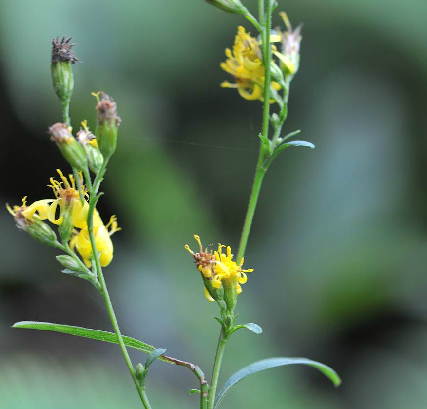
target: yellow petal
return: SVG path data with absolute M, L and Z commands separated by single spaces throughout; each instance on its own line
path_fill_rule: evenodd
M 35 212 L 38 212 L 38 215 L 41 220 L 44 220 L 48 218 L 49 207 L 50 206 L 48 205 L 54 201 L 54 199 L 44 199 L 35 202 L 25 209 L 22 213 L 25 218 L 30 219 L 31 219 Z
M 89 204 L 85 201 L 83 202 L 83 206 L 79 199 L 74 199 L 73 202 L 72 217 L 74 226 L 79 228 L 83 228 L 87 226 L 86 222 L 89 209 Z
M 58 205 L 62 204 L 60 203 L 62 199 L 56 199 L 50 206 L 48 212 L 48 220 L 54 224 L 59 225 L 62 223 L 63 219 L 63 217 L 61 216 L 57 219 L 55 218 Z

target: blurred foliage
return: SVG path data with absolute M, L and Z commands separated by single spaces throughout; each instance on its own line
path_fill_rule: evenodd
M 267 173 L 254 223 L 245 265 L 255 269 L 239 300 L 240 321 L 260 323 L 265 333 L 259 337 L 242 331 L 228 344 L 222 379 L 251 362 L 271 356 L 304 356 L 329 364 L 343 377 L 343 386 L 335 391 L 324 377 L 307 368 L 281 368 L 246 379 L 228 395 L 222 406 L 256 408 L 267 395 L 269 408 L 311 408 L 418 409 L 424 405 L 427 368 L 427 317 L 425 260 L 427 228 L 426 137 L 427 31 L 425 27 L 427 3 L 419 0 L 287 1 L 279 0 L 279 8 L 287 11 L 293 23 L 304 22 L 301 65 L 291 91 L 289 119 L 284 132 L 302 128 L 301 137 L 316 144 L 316 150 L 287 150 Z M 206 243 L 228 243 L 236 251 L 256 161 L 261 105 L 241 100 L 235 92 L 218 88 L 227 75 L 219 69 L 226 48 L 232 44 L 236 26 L 250 24 L 193 0 L 145 2 L 18 0 L 2 2 L 0 21 L 0 77 L 2 137 L 0 141 L 1 202 L 18 203 L 26 193 L 31 201 L 52 195 L 46 185 L 56 168 L 66 166 L 46 134 L 47 127 L 60 119 L 60 107 L 52 88 L 49 67 L 50 40 L 57 35 L 72 35 L 81 64 L 74 66 L 76 85 L 71 107 L 72 123 L 76 130 L 83 118 L 95 125 L 95 101 L 89 92 L 103 89 L 117 100 L 122 123 L 118 150 L 109 167 L 99 208 L 104 219 L 116 213 L 123 231 L 114 236 L 115 258 L 105 275 L 125 334 L 166 349 L 169 353 L 209 369 L 213 358 L 218 330 L 215 307 L 205 301 L 201 281 L 184 246 L 197 232 Z M 61 335 L 10 330 L 12 323 L 25 319 L 57 322 L 111 330 L 102 305 L 88 284 L 60 274 L 54 251 L 41 247 L 15 229 L 8 213 L 0 213 L 0 407 L 46 409 L 76 407 L 138 407 L 137 397 L 117 349 Z M 149 373 L 148 390 L 154 407 L 196 407 L 196 397 L 186 394 L 195 385 L 191 375 L 157 363 Z M 135 363 L 146 359 L 134 354 Z

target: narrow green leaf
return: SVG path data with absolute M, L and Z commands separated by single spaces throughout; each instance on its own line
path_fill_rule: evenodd
M 249 330 L 254 333 L 258 335 L 262 333 L 263 331 L 261 327 L 254 323 L 245 323 L 247 324 L 242 324 L 238 325 L 231 329 L 231 330 L 228 335 L 228 336 L 232 334 L 234 332 L 240 329 L 244 328 Z
M 275 358 L 271 358 L 255 362 L 248 366 L 238 371 L 229 378 L 219 393 L 215 401 L 214 408 L 217 408 L 232 386 L 233 386 L 248 376 L 260 371 L 281 366 L 297 364 L 307 365 L 315 368 L 319 370 L 332 381 L 335 387 L 340 386 L 341 380 L 336 372 L 331 368 L 321 363 L 304 358 L 293 358 L 277 357 Z
M 116 334 L 106 331 L 89 329 L 81 327 L 50 323 L 33 321 L 22 321 L 14 324 L 12 328 L 33 329 L 37 330 L 57 332 L 91 339 L 111 343 L 118 344 L 118 340 Z M 131 337 L 123 336 L 123 340 L 126 346 L 136 349 L 148 354 L 157 349 L 155 347 Z M 169 360 L 161 356 L 158 358 L 165 362 L 172 364 Z
M 297 130 L 292 132 L 291 132 L 282 138 L 280 138 L 280 141 L 283 142 L 295 136 L 301 132 L 301 130 Z
M 312 143 L 307 141 L 301 141 L 297 140 L 295 141 L 291 141 L 286 143 L 285 145 L 292 146 L 297 146 L 308 147 L 314 149 L 315 147 L 316 146 Z
M 164 349 L 158 348 L 151 352 L 144 365 L 147 370 L 151 364 L 162 355 L 166 352 L 166 349 Z
M 315 148 L 315 145 L 309 142 L 305 141 L 289 141 L 291 142 L 284 143 L 276 148 L 269 158 L 267 160 L 264 166 L 267 170 L 275 158 L 279 155 L 279 153 L 291 146 L 302 147 L 306 147 Z
M 199 389 L 190 389 L 189 393 L 191 394 L 198 393 L 200 394 L 201 393 Z

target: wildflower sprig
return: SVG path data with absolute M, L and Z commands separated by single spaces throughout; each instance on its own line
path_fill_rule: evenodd
M 303 358 L 272 358 L 256 362 L 236 372 L 217 395 L 217 386 L 226 344 L 233 333 L 244 328 L 256 334 L 262 333 L 262 329 L 254 323 L 237 324 L 236 308 L 239 294 L 253 269 L 244 267 L 244 257 L 252 220 L 264 175 L 277 155 L 288 146 L 314 146 L 304 141 L 286 142 L 300 131 L 281 136 L 282 127 L 287 117 L 290 84 L 298 70 L 301 25 L 293 30 L 285 13 L 280 13 L 287 29 L 283 33 L 279 27 L 273 31 L 271 25 L 272 13 L 278 5 L 276 0 L 258 0 L 259 16 L 257 20 L 239 0 L 205 0 L 210 4 L 223 11 L 246 17 L 260 34 L 255 38 L 243 27 L 239 27 L 233 48 L 226 50 L 227 61 L 220 65 L 232 78 L 233 82 L 223 81 L 222 88 L 235 88 L 244 99 L 263 102 L 263 118 L 260 136 L 260 151 L 247 213 L 236 258 L 230 246 L 219 244 L 215 250 L 204 247 L 199 236 L 194 234 L 199 249 L 195 252 L 186 244 L 185 249 L 191 254 L 202 279 L 206 299 L 217 302 L 221 317 L 215 317 L 221 326 L 210 385 L 202 370 L 196 365 L 164 355 L 165 351 L 130 337 L 122 336 L 102 270 L 112 262 L 114 250 L 111 236 L 120 229 L 116 216 L 111 216 L 108 223 L 104 223 L 97 209 L 98 201 L 103 194 L 100 189 L 108 164 L 117 148 L 118 131 L 121 120 L 117 113 L 117 103 L 104 92 L 91 93 L 97 98 L 97 123 L 94 133 L 90 131 L 86 120 L 82 121 L 80 130 L 74 137 L 69 114 L 70 102 L 74 86 L 72 65 L 78 61 L 72 49 L 71 38 L 53 39 L 51 66 L 54 88 L 61 102 L 63 121 L 49 127 L 49 134 L 72 169 L 72 175 L 57 169 L 58 177 L 51 177 L 49 185 L 53 192 L 53 197 L 39 200 L 27 205 L 27 197 L 23 197 L 21 206 L 7 207 L 19 228 L 38 241 L 61 251 L 56 257 L 63 268 L 62 272 L 88 281 L 94 285 L 103 299 L 115 333 L 57 324 L 33 322 L 18 322 L 14 327 L 55 331 L 118 344 L 143 405 L 147 409 L 151 408 L 146 391 L 146 383 L 149 367 L 156 359 L 191 370 L 198 379 L 201 388 L 190 390 L 200 394 L 200 409 L 216 409 L 230 388 L 250 374 L 274 367 L 292 364 L 302 364 L 317 368 L 332 380 L 336 386 L 341 382 L 338 375 L 325 365 Z M 126 347 L 133 347 L 149 354 L 145 364 L 133 365 Z M 58 236 L 50 225 L 57 226 Z M 269 135 L 270 126 L 273 130 L 272 138 Z M 274 107 L 278 111 L 269 114 Z

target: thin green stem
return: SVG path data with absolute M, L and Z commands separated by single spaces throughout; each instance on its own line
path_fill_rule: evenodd
M 142 390 L 141 388 L 141 397 L 145 408 L 150 409 L 151 409 L 151 406 L 148 400 L 148 398 L 144 387 Z
M 258 0 L 258 5 L 259 21 L 262 26 L 264 25 L 265 16 L 264 11 L 264 0 Z
M 213 409 L 215 401 L 216 393 L 220 370 L 225 349 L 227 339 L 225 336 L 223 329 L 222 329 L 219 337 L 213 369 L 211 386 L 208 395 L 208 404 L 207 409 Z
M 254 180 L 250 197 L 249 202 L 248 208 L 242 231 L 241 236 L 237 257 L 238 263 L 243 258 L 245 253 L 250 233 L 251 226 L 257 204 L 258 199 L 264 177 L 266 172 L 266 168 L 264 168 L 264 163 L 266 156 L 265 150 L 261 144 L 260 152 L 256 169 Z
M 83 204 L 84 200 L 82 189 L 82 186 L 78 171 L 75 167 L 72 167 L 72 169 L 77 188 L 79 193 L 79 197 L 82 204 Z
M 270 43 L 271 21 L 271 0 L 259 2 L 260 17 L 259 18 L 261 22 L 264 15 L 264 7 L 265 9 L 265 23 L 263 26 L 262 37 L 263 43 L 262 45 L 265 70 L 264 93 L 263 119 L 262 128 L 262 134 L 265 139 L 268 138 L 269 126 L 270 95 L 271 73 L 271 50 Z M 265 174 L 267 170 L 264 165 L 265 161 L 269 154 L 262 140 L 260 146 L 260 151 L 256 168 L 252 190 L 250 196 L 247 212 L 242 231 L 237 257 L 238 263 L 244 257 L 250 233 L 250 230 L 263 180 Z
M 70 101 L 66 101 L 68 102 L 63 102 L 62 104 L 63 122 L 69 126 L 70 126 L 70 118 L 69 113 Z
M 99 197 L 97 194 L 102 178 L 105 173 L 108 159 L 103 161 L 103 163 L 101 168 L 95 179 L 94 183 L 92 186 L 90 175 L 87 169 L 84 171 L 86 182 L 90 195 L 90 202 L 87 222 L 93 257 L 95 264 L 95 270 L 97 274 L 99 285 L 99 291 L 104 300 L 113 328 L 118 340 L 119 345 L 127 366 L 135 384 L 138 393 L 143 404 L 146 409 L 151 409 L 146 394 L 141 388 L 133 365 L 125 345 L 111 301 L 104 277 L 102 271 L 96 245 L 95 237 L 93 227 L 93 217 L 97 201 Z
M 271 22 L 272 15 L 271 14 L 271 1 L 267 0 L 265 4 L 265 14 L 266 18 L 263 32 L 264 32 L 263 46 L 264 52 L 263 54 L 265 71 L 264 92 L 263 122 L 262 129 L 262 133 L 265 138 L 268 138 L 269 124 L 270 98 L 271 70 L 271 49 L 270 44 Z

